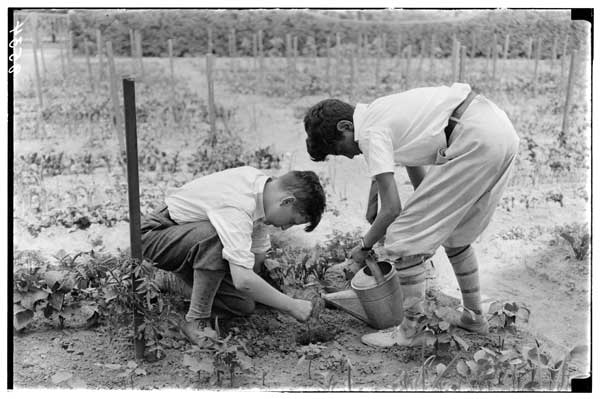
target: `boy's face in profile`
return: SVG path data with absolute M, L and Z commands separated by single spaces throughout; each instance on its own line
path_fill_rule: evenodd
M 285 230 L 294 225 L 299 225 L 308 223 L 309 221 L 307 217 L 299 213 L 293 206 L 296 199 L 292 196 L 285 198 L 273 206 L 271 206 L 265 210 L 264 224 L 271 225 Z
M 333 147 L 333 153 L 330 155 L 343 156 L 352 159 L 356 155 L 360 154 L 357 144 L 354 139 L 354 133 L 352 123 L 347 121 L 341 121 L 343 122 L 347 122 L 346 124 L 340 123 L 338 125 L 338 130 L 342 133 L 342 137 L 336 141 Z

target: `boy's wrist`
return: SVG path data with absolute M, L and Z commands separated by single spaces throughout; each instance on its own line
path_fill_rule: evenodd
M 369 247 L 365 245 L 364 238 L 361 237 L 360 240 L 360 249 L 363 251 L 368 251 L 372 250 L 372 246 L 369 246 Z

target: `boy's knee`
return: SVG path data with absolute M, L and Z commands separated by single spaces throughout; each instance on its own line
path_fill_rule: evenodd
M 469 245 L 458 247 L 444 247 L 444 249 L 446 253 L 449 258 L 452 257 L 456 256 L 465 251 L 470 247 L 470 243 Z

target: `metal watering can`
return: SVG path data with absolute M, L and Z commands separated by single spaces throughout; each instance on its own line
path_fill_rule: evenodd
M 403 319 L 403 299 L 399 280 L 394 266 L 387 262 L 378 262 L 371 258 L 367 258 L 365 267 L 358 271 L 351 281 L 352 289 L 323 295 L 325 301 L 363 321 L 378 330 L 398 325 Z

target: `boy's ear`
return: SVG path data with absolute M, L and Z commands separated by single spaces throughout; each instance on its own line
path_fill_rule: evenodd
M 296 200 L 294 196 L 288 196 L 284 198 L 283 198 L 280 203 L 280 206 L 290 206 L 294 204 L 295 200 Z
M 347 120 L 339 120 L 336 126 L 338 131 L 342 132 L 346 131 L 350 131 L 352 132 L 354 131 L 352 122 Z

